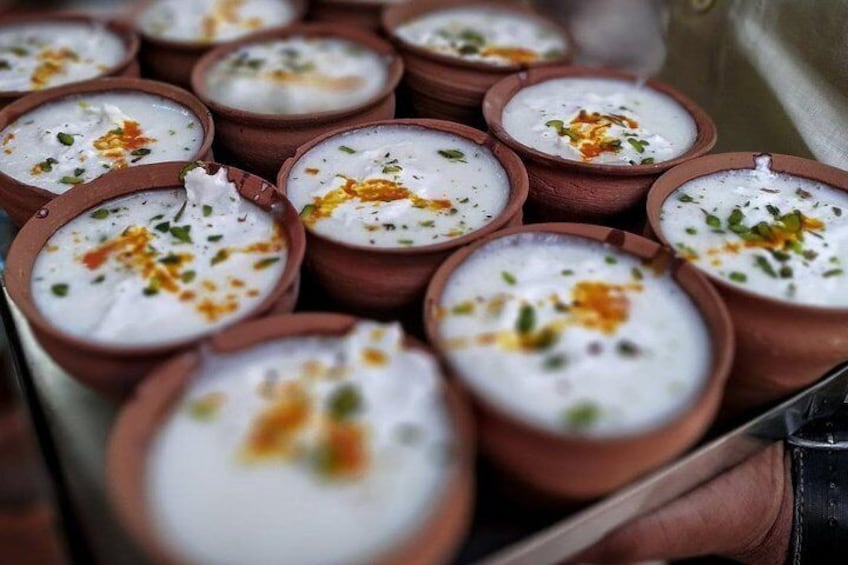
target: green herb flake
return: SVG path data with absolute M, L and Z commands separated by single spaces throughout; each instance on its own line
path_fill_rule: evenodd
M 169 233 L 177 240 L 182 243 L 193 243 L 191 236 L 190 237 L 191 225 L 187 225 L 181 226 L 177 226 L 169 228 Z
M 822 276 L 825 278 L 827 278 L 844 275 L 842 274 L 845 272 L 841 269 L 834 269 L 824 272 Z
M 832 208 L 832 212 L 838 217 L 841 217 L 842 215 L 842 209 L 838 207 L 833 206 Z
M 570 269 L 566 269 L 561 271 L 561 275 L 566 276 L 572 276 L 574 275 L 574 271 Z
M 429 220 L 425 221 L 419 222 L 419 226 L 427 228 L 431 228 L 435 226 L 435 222 L 432 220 Z
M 566 356 L 561 354 L 553 355 L 545 359 L 543 363 L 543 368 L 548 371 L 552 371 L 560 369 L 566 366 L 568 361 Z
M 223 237 L 223 235 L 221 234 L 217 234 L 215 235 L 211 235 L 207 237 L 207 241 L 210 242 L 216 242 L 220 241 Z
M 280 257 L 269 257 L 260 260 L 256 262 L 253 266 L 255 270 L 263 270 L 280 261 Z
M 515 276 L 511 273 L 504 270 L 501 274 L 501 278 L 508 284 L 512 286 L 516 285 L 517 284 L 517 280 Z
M 399 241 L 398 239 L 398 244 L 405 246 L 410 246 L 414 244 L 414 240 L 404 239 L 400 239 Z
M 694 200 L 690 195 L 683 193 L 678 196 L 678 200 L 681 202 L 686 203 L 690 203 L 694 202 Z
M 60 297 L 64 297 L 68 295 L 69 289 L 69 285 L 65 283 L 59 283 L 51 286 L 51 291 L 55 296 Z
M 687 227 L 685 230 L 687 234 L 691 235 L 695 235 L 698 233 L 696 229 L 692 227 Z
M 63 132 L 59 132 L 56 137 L 60 143 L 66 146 L 70 146 L 73 145 L 75 140 L 73 135 Z
M 653 158 L 645 158 L 641 160 L 640 165 L 651 165 L 655 164 L 655 159 Z
M 382 170 L 383 175 L 384 174 L 392 174 L 401 172 L 403 169 L 401 166 L 397 165 L 388 165 L 390 166 L 385 166 Z
M 327 410 L 333 420 L 340 421 L 346 421 L 351 419 L 362 409 L 363 403 L 362 397 L 358 389 L 353 384 L 344 384 L 333 391 L 327 400 Z
M 627 138 L 627 142 L 640 154 L 644 153 L 646 145 L 647 146 L 651 144 L 646 140 L 639 140 L 631 137 Z
M 438 153 L 441 156 L 451 161 L 455 162 L 459 162 L 466 163 L 465 154 L 461 151 L 457 149 L 449 149 L 447 150 L 439 150 Z
M 721 220 L 717 216 L 713 215 L 706 211 L 702 210 L 705 216 L 705 223 L 709 226 L 716 229 L 721 227 Z
M 743 283 L 747 282 L 747 276 L 745 273 L 739 272 L 734 271 L 729 274 L 729 279 L 735 282 L 739 283 Z
M 613 265 L 618 263 L 618 260 L 614 257 L 609 255 L 605 257 L 605 262 L 608 264 Z
M 109 210 L 102 208 L 91 213 L 89 217 L 100 220 L 106 219 L 110 214 Z
M 589 401 L 585 401 L 575 405 L 566 410 L 564 414 L 564 423 L 567 428 L 573 430 L 584 430 L 591 427 L 599 418 L 601 414 L 600 408 L 594 403 Z
M 355 154 L 357 151 L 347 146 L 343 145 L 338 148 L 338 149 L 343 152 L 349 154 Z
M 765 256 L 760 255 L 755 258 L 755 266 L 761 269 L 764 273 L 773 278 L 775 278 L 778 276 L 776 272 Z
M 523 304 L 520 309 L 518 318 L 515 327 L 516 331 L 520 334 L 527 334 L 533 330 L 536 324 L 536 312 L 532 305 L 527 304 Z
M 163 233 L 167 233 L 170 229 L 170 222 L 166 221 L 160 223 L 155 226 L 154 225 L 154 229 L 158 231 Z
M 203 205 L 202 210 L 203 217 L 208 217 L 212 215 L 213 210 L 212 206 L 208 205 Z

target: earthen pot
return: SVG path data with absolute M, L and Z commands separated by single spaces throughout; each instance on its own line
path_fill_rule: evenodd
M 60 228 L 72 220 L 107 201 L 141 191 L 174 189 L 184 185 L 179 176 L 188 162 L 172 162 L 124 169 L 91 182 L 80 190 L 73 190 L 48 203 L 20 230 L 9 251 L 5 273 L 5 281 L 11 298 L 26 318 L 40 344 L 56 363 L 81 382 L 108 396 L 119 397 L 129 392 L 150 369 L 177 352 L 193 346 L 209 335 L 153 346 L 121 346 L 98 344 L 66 333 L 52 324 L 36 306 L 32 296 L 31 277 L 36 258 L 50 237 Z M 244 198 L 265 209 L 272 210 L 283 231 L 287 244 L 287 263 L 275 287 L 267 298 L 246 314 L 245 318 L 259 317 L 272 312 L 291 312 L 296 302 L 300 268 L 305 248 L 304 230 L 297 213 L 288 201 L 280 196 L 266 180 L 228 166 L 228 176 Z M 202 163 L 208 172 L 213 173 L 223 166 L 215 163 Z
M 107 450 L 107 479 L 111 499 L 121 521 L 129 533 L 155 563 L 174 563 L 178 561 L 157 536 L 148 505 L 145 475 L 148 454 L 159 428 L 163 425 L 202 365 L 203 353 L 197 349 L 184 353 L 159 366 L 144 382 L 123 408 L 111 433 Z M 457 462 L 430 514 L 421 521 L 418 528 L 386 553 L 369 561 L 378 564 L 428 564 L 449 562 L 464 537 L 471 518 L 474 484 L 473 466 L 474 456 L 473 422 L 464 398 L 454 386 L 444 380 L 444 397 L 457 446 Z M 203 345 L 204 349 L 220 355 L 235 353 L 272 341 L 299 336 L 338 336 L 347 333 L 357 322 L 356 318 L 335 314 L 310 313 L 275 317 L 244 323 L 219 333 Z M 429 352 L 429 348 L 407 336 L 405 345 Z
M 320 135 L 341 127 L 394 118 L 395 109 L 395 90 L 403 74 L 403 63 L 391 45 L 367 31 L 339 24 L 300 24 L 285 28 L 266 31 L 220 47 L 203 57 L 196 66 L 192 75 L 192 88 L 200 99 L 210 107 L 215 116 L 218 142 L 245 168 L 271 178 L 278 172 L 282 163 L 294 154 L 299 146 Z M 263 114 L 242 110 L 221 104 L 210 98 L 206 83 L 206 74 L 217 62 L 246 45 L 293 37 L 340 38 L 360 45 L 385 57 L 388 70 L 387 80 L 382 90 L 365 103 L 346 109 L 318 113 L 287 115 Z
M 157 0 L 145 0 L 132 8 L 127 17 L 135 23 L 137 31 L 141 37 L 140 60 L 146 76 L 190 89 L 192 70 L 202 56 L 219 45 L 227 42 L 210 43 L 206 42 L 189 42 L 173 40 L 154 36 L 147 33 L 137 24 L 138 19 L 146 8 Z M 294 8 L 296 14 L 290 23 L 294 23 L 302 19 L 306 9 L 306 0 L 280 0 L 291 4 Z
M 212 158 L 212 144 L 215 134 L 215 127 L 209 110 L 195 97 L 185 90 L 160 82 L 131 78 L 107 78 L 73 84 L 31 94 L 16 101 L 0 111 L 0 131 L 26 114 L 39 107 L 74 95 L 121 91 L 139 92 L 163 97 L 182 105 L 194 113 L 202 125 L 204 133 L 202 144 L 191 160 L 198 159 L 204 160 Z M 36 186 L 25 184 L 0 171 L 0 205 L 6 212 L 14 224 L 21 226 L 39 209 L 58 196 L 57 194 Z M 69 192 L 87 187 L 94 183 L 84 183 L 73 187 Z M 115 172 L 109 172 L 104 176 L 109 176 Z
M 539 15 L 525 5 L 509 0 L 422 0 L 396 4 L 386 7 L 383 12 L 382 23 L 385 33 L 397 46 L 403 57 L 406 68 L 405 84 L 409 89 L 412 108 L 419 117 L 444 119 L 478 127 L 482 125 L 481 105 L 486 92 L 500 80 L 520 70 L 568 63 L 571 59 L 571 42 L 565 29 Z M 560 34 L 566 41 L 566 50 L 562 57 L 528 64 L 493 65 L 440 54 L 402 40 L 396 35 L 395 30 L 407 22 L 433 12 L 459 7 L 499 8 L 536 19 Z
M 122 40 L 125 50 L 124 57 L 116 64 L 102 73 L 99 77 L 125 77 L 136 78 L 140 75 L 137 59 L 139 48 L 139 39 L 132 28 L 126 24 L 115 21 L 104 20 L 95 16 L 78 13 L 29 13 L 27 14 L 5 15 L 0 18 L 0 28 L 34 22 L 77 22 L 103 26 Z M 14 101 L 33 92 L 40 92 L 51 91 L 58 87 L 36 91 L 0 91 L 0 109 Z
M 526 163 L 530 180 L 530 193 L 527 211 L 529 216 L 538 221 L 573 221 L 594 223 L 639 229 L 644 221 L 644 202 L 651 184 L 664 172 L 681 163 L 709 152 L 717 140 L 716 128 L 710 117 L 692 101 L 667 85 L 651 80 L 645 81 L 646 86 L 670 97 L 690 113 L 697 127 L 697 136 L 692 147 L 684 154 L 674 159 L 649 165 L 623 166 L 585 163 L 549 155 L 518 142 L 503 127 L 502 114 L 505 107 L 516 94 L 524 88 L 554 79 L 575 77 L 616 79 L 637 82 L 643 80 L 632 74 L 608 69 L 575 67 L 557 67 L 531 70 L 505 78 L 493 87 L 486 95 L 483 105 L 483 112 L 490 131 L 519 154 Z
M 727 305 L 733 322 L 737 345 L 737 355 L 727 389 L 723 410 L 730 415 L 774 401 L 810 385 L 839 363 L 848 360 L 848 309 L 802 305 L 767 297 L 730 284 L 720 278 L 707 274 Z M 723 171 L 739 169 L 754 169 L 757 153 L 742 152 L 711 155 L 690 161 L 669 171 L 656 182 L 649 193 L 647 206 L 650 233 L 655 235 L 663 244 L 670 245 L 663 234 L 660 213 L 664 202 L 680 185 L 699 177 Z M 773 171 L 811 179 L 842 190 L 848 190 L 848 172 L 813 161 L 791 156 L 771 154 Z
M 519 233 L 550 233 L 565 234 L 607 243 L 635 256 L 669 268 L 678 284 L 686 291 L 706 324 L 712 348 L 712 361 L 708 377 L 699 394 L 685 410 L 673 419 L 647 431 L 610 438 L 591 438 L 565 433 L 554 433 L 527 423 L 500 409 L 466 387 L 477 408 L 480 448 L 499 466 L 531 491 L 564 500 L 588 500 L 607 494 L 679 455 L 698 441 L 713 421 L 719 406 L 734 354 L 734 339 L 729 315 L 717 292 L 693 266 L 673 258 L 668 250 L 645 238 L 618 230 L 585 224 L 551 223 L 508 229 L 489 236 L 455 253 L 440 267 L 429 286 L 424 305 L 425 324 L 428 339 L 438 351 L 444 351 L 438 318 L 442 295 L 452 273 L 477 250 L 493 240 Z M 453 377 L 462 384 L 462 375 L 456 372 Z
M 479 230 L 455 239 L 427 246 L 396 248 L 380 248 L 364 247 L 330 239 L 307 229 L 308 248 L 307 263 L 316 279 L 332 298 L 353 311 L 381 317 L 403 314 L 423 297 L 427 284 L 441 263 L 455 250 L 505 227 L 519 226 L 522 222 L 522 207 L 527 195 L 527 176 L 522 163 L 515 153 L 489 135 L 464 125 L 437 120 L 412 119 L 379 122 L 339 129 L 317 138 L 300 148 L 294 157 L 286 161 L 278 175 L 277 186 L 285 196 L 290 173 L 301 158 L 313 148 L 328 139 L 361 128 L 382 125 L 406 125 L 445 132 L 463 137 L 489 149 L 505 169 L 510 183 L 510 196 L 503 212 Z
M 309 15 L 312 20 L 359 26 L 376 32 L 380 30 L 382 10 L 387 5 L 385 1 L 351 0 L 315 0 L 310 2 Z

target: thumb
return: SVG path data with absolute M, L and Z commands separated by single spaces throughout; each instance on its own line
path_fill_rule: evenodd
M 785 558 L 791 526 L 792 506 L 791 482 L 782 442 L 778 443 L 753 456 L 745 462 L 685 496 L 653 513 L 635 520 L 612 533 L 574 560 L 578 562 L 603 563 L 622 563 L 660 559 L 672 559 L 721 554 L 751 563 L 781 563 Z

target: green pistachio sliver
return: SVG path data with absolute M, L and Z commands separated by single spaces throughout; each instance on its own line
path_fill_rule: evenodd
M 534 307 L 528 304 L 523 304 L 520 309 L 518 318 L 515 327 L 516 331 L 521 334 L 526 334 L 532 331 L 536 324 L 536 313 Z
M 310 217 L 315 209 L 315 207 L 313 204 L 309 204 L 304 206 L 299 215 L 302 218 L 306 218 Z
M 166 221 L 160 223 L 155 226 L 154 225 L 154 229 L 163 233 L 167 233 L 170 229 L 170 222 Z
M 69 289 L 69 285 L 65 283 L 58 283 L 51 286 L 51 291 L 55 296 L 59 297 L 63 297 L 67 296 Z
M 451 310 L 452 314 L 457 315 L 468 315 L 473 313 L 474 307 L 474 302 L 468 301 L 455 305 Z
M 694 198 L 687 194 L 683 193 L 678 196 L 678 200 L 681 202 L 688 203 L 694 202 Z
M 691 235 L 695 235 L 698 233 L 696 228 L 691 227 L 687 227 L 685 230 L 687 234 Z
M 575 405 L 566 410 L 563 417 L 564 424 L 568 429 L 575 430 L 584 430 L 590 427 L 597 422 L 601 414 L 600 408 L 594 403 L 589 401 L 585 401 Z
M 388 165 L 390 166 L 385 166 L 382 170 L 383 175 L 384 174 L 392 174 L 401 172 L 403 169 L 401 166 L 397 165 Z
M 618 263 L 618 260 L 614 257 L 609 255 L 605 257 L 605 262 L 608 264 L 613 265 Z
M 83 183 L 84 179 L 79 177 L 73 176 L 64 176 L 60 178 L 60 183 L 74 185 Z
M 210 242 L 216 242 L 220 241 L 223 237 L 223 235 L 221 234 L 217 234 L 215 235 L 211 235 L 207 237 L 207 241 Z
M 570 269 L 566 269 L 561 271 L 561 275 L 566 276 L 570 276 L 574 275 L 574 271 Z
M 196 272 L 192 270 L 191 270 L 183 272 L 180 276 L 180 278 L 182 282 L 187 284 L 192 282 L 196 277 Z
M 729 216 L 727 220 L 728 224 L 731 226 L 739 225 L 744 219 L 744 214 L 741 209 L 735 207 Z
M 637 267 L 633 267 L 631 271 L 632 277 L 636 280 L 642 280 L 644 279 L 644 275 L 642 271 L 638 268 Z
M 69 146 L 73 145 L 75 140 L 73 135 L 63 132 L 59 132 L 56 137 L 59 142 L 65 146 Z
M 134 150 L 129 153 L 133 156 L 142 157 L 150 154 L 151 150 L 148 148 L 139 148 Z
M 190 233 L 191 229 L 191 225 L 187 224 L 188 225 L 171 227 L 169 231 L 170 234 L 181 243 L 193 243 Z
M 110 214 L 109 210 L 101 208 L 91 213 L 90 216 L 91 217 L 99 220 L 106 219 Z
M 184 181 L 187 174 L 191 171 L 199 167 L 203 167 L 203 163 L 200 161 L 195 161 L 185 165 L 181 170 L 178 177 L 180 181 Z M 178 222 L 178 219 L 174 220 Z
M 627 142 L 640 154 L 644 153 L 646 146 L 650 145 L 648 141 L 644 140 L 639 140 L 631 137 L 627 137 Z
M 641 160 L 640 165 L 651 165 L 655 164 L 655 158 L 651 157 L 652 158 L 645 158 Z
M 735 282 L 739 283 L 743 283 L 747 282 L 747 274 L 740 272 L 731 272 L 729 275 L 729 279 Z
M 263 270 L 280 261 L 280 257 L 268 257 L 257 261 L 254 265 L 254 269 L 259 270 Z
M 332 392 L 327 401 L 327 410 L 333 420 L 340 421 L 350 420 L 362 409 L 363 401 L 361 394 L 356 386 L 352 384 L 344 384 Z
M 461 151 L 457 149 L 444 149 L 442 150 L 438 150 L 438 154 L 443 157 L 451 161 L 457 162 L 461 162 L 465 163 L 465 154 Z
M 764 273 L 773 278 L 777 278 L 777 274 L 774 269 L 765 256 L 759 255 L 755 259 L 755 265 L 763 271 Z
M 836 276 L 840 276 L 844 273 L 843 269 L 834 269 L 824 272 L 822 276 L 825 278 L 835 277 Z
M 713 228 L 721 228 L 721 220 L 716 216 L 702 209 L 702 211 L 705 217 L 705 223 L 709 226 Z
M 501 278 L 508 284 L 512 286 L 516 285 L 517 281 L 516 277 L 511 273 L 504 270 L 501 274 Z
M 208 217 L 212 214 L 213 210 L 212 206 L 208 205 L 203 205 L 202 209 L 202 213 L 204 217 Z
M 349 154 L 354 154 L 357 152 L 356 150 L 344 145 L 338 147 L 338 149 L 343 152 Z
M 543 367 L 545 370 L 552 371 L 562 368 L 566 366 L 568 361 L 566 356 L 561 354 L 553 355 L 547 358 L 543 363 Z
M 413 240 L 405 239 L 400 239 L 399 241 L 398 239 L 398 244 L 406 246 L 410 246 L 414 244 L 414 242 Z

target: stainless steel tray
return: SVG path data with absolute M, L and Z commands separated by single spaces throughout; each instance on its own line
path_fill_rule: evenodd
M 516 564 L 545 564 L 562 562 L 587 547 L 618 526 L 668 502 L 735 465 L 770 444 L 786 438 L 812 418 L 828 414 L 844 402 L 848 388 L 848 365 L 831 372 L 805 391 L 734 428 L 713 429 L 703 443 L 688 454 L 613 495 L 578 510 L 533 508 L 506 494 L 494 471 L 484 460 L 479 463 L 477 509 L 469 536 L 457 559 L 457 563 Z M 0 308 L 17 376 L 30 407 L 39 438 L 57 488 L 60 508 L 74 561 L 131 564 L 145 562 L 117 524 L 107 501 L 104 471 L 104 448 L 117 407 L 73 380 L 51 361 L 34 339 L 25 320 L 10 301 L 3 285 Z

